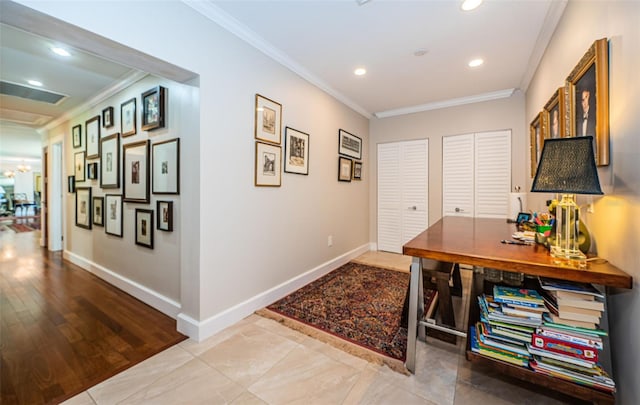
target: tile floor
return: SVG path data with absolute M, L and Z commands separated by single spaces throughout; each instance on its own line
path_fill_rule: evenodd
M 386 367 L 372 364 L 288 328 L 274 321 L 256 315 L 252 315 L 202 342 L 187 340 L 95 386 L 64 403 L 68 405 L 139 404 L 429 404 L 551 404 L 568 403 L 567 398 L 546 396 L 540 387 L 526 385 L 470 364 L 464 357 L 464 341 L 460 339 L 456 346 L 428 338 L 428 342 L 418 342 L 416 375 L 406 376 L 392 371 Z M 363 262 L 374 264 L 377 260 L 384 265 L 407 269 L 410 259 L 397 255 L 371 253 L 359 258 Z

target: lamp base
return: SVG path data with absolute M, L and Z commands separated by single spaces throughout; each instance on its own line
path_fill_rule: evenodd
M 561 247 L 551 245 L 550 252 L 551 256 L 559 258 L 571 259 L 582 260 L 586 260 L 586 255 L 579 250 L 572 250 L 562 249 Z
M 571 194 L 562 194 L 562 198 L 556 207 L 556 236 L 555 243 L 551 246 L 550 251 L 553 257 L 569 259 L 586 260 L 586 255 L 579 250 L 579 210 L 575 200 L 575 195 Z

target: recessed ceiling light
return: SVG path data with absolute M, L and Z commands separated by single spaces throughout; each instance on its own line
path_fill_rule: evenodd
M 70 56 L 70 54 L 66 49 L 58 47 L 52 47 L 51 50 L 58 55 L 66 57 Z
M 422 48 L 415 50 L 413 54 L 417 57 L 423 56 L 428 53 L 428 50 L 423 48 Z
M 468 65 L 470 67 L 476 67 L 480 66 L 484 63 L 483 59 L 477 58 L 479 59 L 474 59 L 469 62 Z
M 356 3 L 360 6 L 361 6 L 371 1 L 372 0 L 356 0 Z
M 27 81 L 30 85 L 39 87 L 43 85 L 42 82 L 35 80 L 29 80 Z
M 482 0 L 464 0 L 461 6 L 461 9 L 465 11 L 469 11 L 473 10 L 478 7 L 482 4 Z
M 356 68 L 354 72 L 355 75 L 360 76 L 365 75 L 367 71 L 363 68 Z

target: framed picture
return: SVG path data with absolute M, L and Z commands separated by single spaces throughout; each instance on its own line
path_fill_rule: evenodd
M 285 148 L 284 171 L 290 173 L 308 175 L 309 169 L 309 134 L 299 131 L 289 127 L 285 127 Z
M 267 142 L 280 145 L 281 141 L 281 133 L 282 105 L 256 93 L 255 100 L 255 138 Z
M 142 115 L 142 122 L 141 129 L 147 131 L 165 127 L 165 88 L 161 86 L 158 86 L 143 93 L 141 97 L 143 110 Z
M 120 117 L 121 125 L 121 133 L 123 137 L 135 135 L 137 131 L 136 126 L 136 98 L 133 98 L 121 104 L 121 113 Z
M 347 156 L 356 159 L 362 159 L 362 139 L 341 129 L 339 131 L 339 154 Z
M 98 178 L 98 164 L 99 163 L 96 162 L 92 163 L 88 163 L 87 166 L 87 178 L 91 180 L 94 180 Z
M 101 139 L 100 176 L 100 188 L 120 188 L 120 140 L 119 133 L 116 133 Z
M 281 187 L 281 147 L 261 142 L 256 142 L 255 178 L 255 186 Z
M 104 226 L 104 197 L 93 197 L 93 211 L 92 217 L 93 217 L 92 221 L 94 225 L 100 226 Z
M 74 154 L 74 169 L 75 181 L 80 182 L 85 181 L 85 176 L 86 168 L 85 164 L 86 160 L 85 156 L 85 152 L 78 152 Z
M 152 193 L 157 194 L 179 194 L 179 184 L 180 172 L 179 167 L 180 163 L 179 156 L 179 139 L 178 138 L 152 144 L 152 163 L 153 167 L 152 174 Z
M 545 117 L 544 121 L 545 125 L 545 133 L 550 138 L 560 138 L 566 136 L 566 127 L 565 123 L 566 119 L 565 96 L 565 87 L 560 87 L 548 101 L 545 105 L 543 112 Z
M 109 128 L 114 126 L 114 108 L 110 106 L 102 110 L 102 117 L 103 127 L 105 128 Z
M 609 142 L 609 103 L 608 62 L 608 40 L 604 38 L 595 41 L 568 77 L 569 95 L 570 99 L 568 115 L 570 119 L 570 136 L 594 136 L 594 146 L 596 165 L 601 166 L 608 166 L 610 161 Z
M 104 207 L 105 209 L 104 214 L 105 232 L 110 235 L 121 237 L 123 236 L 123 217 L 122 208 L 123 204 L 122 195 L 107 194 L 104 198 Z
M 68 193 L 75 193 L 75 177 L 74 175 L 70 175 L 69 177 L 68 175 Z
M 173 201 L 157 201 L 157 229 L 164 231 L 173 231 Z
M 149 140 L 123 145 L 123 187 L 124 201 L 128 202 L 149 203 Z
M 533 178 L 535 175 L 540 157 L 543 145 L 544 145 L 544 138 L 542 122 L 543 118 L 543 112 L 537 114 L 533 121 L 530 124 L 530 149 L 531 153 L 530 157 L 531 161 L 531 177 Z
M 92 158 L 99 157 L 100 147 L 100 116 L 96 116 L 86 121 L 85 125 L 86 135 L 86 146 L 87 158 Z
M 141 209 L 135 209 L 135 243 L 148 248 L 153 249 L 154 237 L 153 239 L 154 225 L 153 210 Z
M 72 128 L 72 136 L 73 148 L 78 148 L 82 147 L 82 125 L 79 124 L 73 127 Z
M 353 165 L 353 177 L 352 175 L 353 180 L 358 180 L 358 181 L 362 179 L 362 162 L 354 162 Z
M 345 182 L 350 182 L 352 177 L 352 170 L 353 162 L 351 159 L 340 156 L 339 159 L 338 176 L 338 180 Z
M 91 229 L 91 211 L 91 187 L 78 187 L 76 190 L 76 209 L 75 222 L 76 226 L 88 229 Z

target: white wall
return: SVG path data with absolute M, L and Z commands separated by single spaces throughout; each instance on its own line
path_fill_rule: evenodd
M 377 191 L 375 186 L 376 170 L 374 166 L 377 147 L 377 143 L 382 143 L 418 139 L 429 139 L 429 216 L 430 225 L 438 221 L 442 216 L 442 136 L 507 129 L 512 129 L 512 186 L 526 186 L 525 169 L 522 163 L 525 159 L 525 147 L 529 143 L 524 128 L 524 95 L 517 92 L 509 98 L 442 109 L 382 119 L 372 119 L 370 134 L 370 154 L 372 158 L 372 170 L 370 175 L 373 181 L 370 193 L 371 210 L 370 215 L 370 239 L 376 242 L 377 234 Z
M 640 103 L 638 97 L 640 90 L 640 1 L 594 1 L 590 2 L 569 2 L 562 18 L 556 30 L 526 94 L 526 117 L 530 121 L 558 86 L 563 86 L 566 77 L 595 40 L 605 37 L 609 38 L 610 134 L 611 165 L 599 169 L 599 176 L 606 196 L 594 198 L 596 213 L 584 215 L 597 249 L 597 254 L 631 275 L 634 279 L 633 290 L 614 290 L 608 301 L 610 307 L 609 320 L 614 373 L 618 388 L 618 404 L 640 404 L 640 385 L 637 380 L 640 369 L 640 324 L 637 317 L 640 311 L 640 255 L 637 251 L 640 246 L 640 127 Z M 541 201 L 551 196 L 543 195 L 538 197 L 540 204 L 538 209 L 542 209 Z M 537 196 L 530 194 L 530 201 Z
M 198 224 L 200 239 L 194 238 L 195 246 L 182 248 L 181 288 L 182 313 L 197 329 L 223 319 L 206 332 L 210 333 L 234 320 L 234 316 L 223 317 L 252 298 L 359 247 L 368 246 L 369 226 L 368 120 L 343 105 L 183 4 L 176 2 L 101 2 L 73 3 L 53 1 L 49 2 L 22 2 L 29 6 L 118 42 L 199 74 L 200 91 L 199 120 L 199 198 L 182 192 L 181 198 L 184 202 L 197 198 L 197 213 L 189 213 L 183 220 Z M 283 127 L 288 125 L 310 134 L 310 160 L 309 177 L 284 173 L 281 188 L 258 188 L 253 185 L 255 142 L 253 136 L 255 92 L 283 103 Z M 339 127 L 362 137 L 364 142 L 364 172 L 362 182 L 342 183 L 337 182 L 337 136 Z M 149 30 L 149 12 L 151 8 L 154 29 Z M 333 247 L 326 246 L 328 235 L 333 235 Z M 183 165 L 189 165 L 189 156 L 184 156 Z M 183 238 L 190 238 L 186 230 Z

